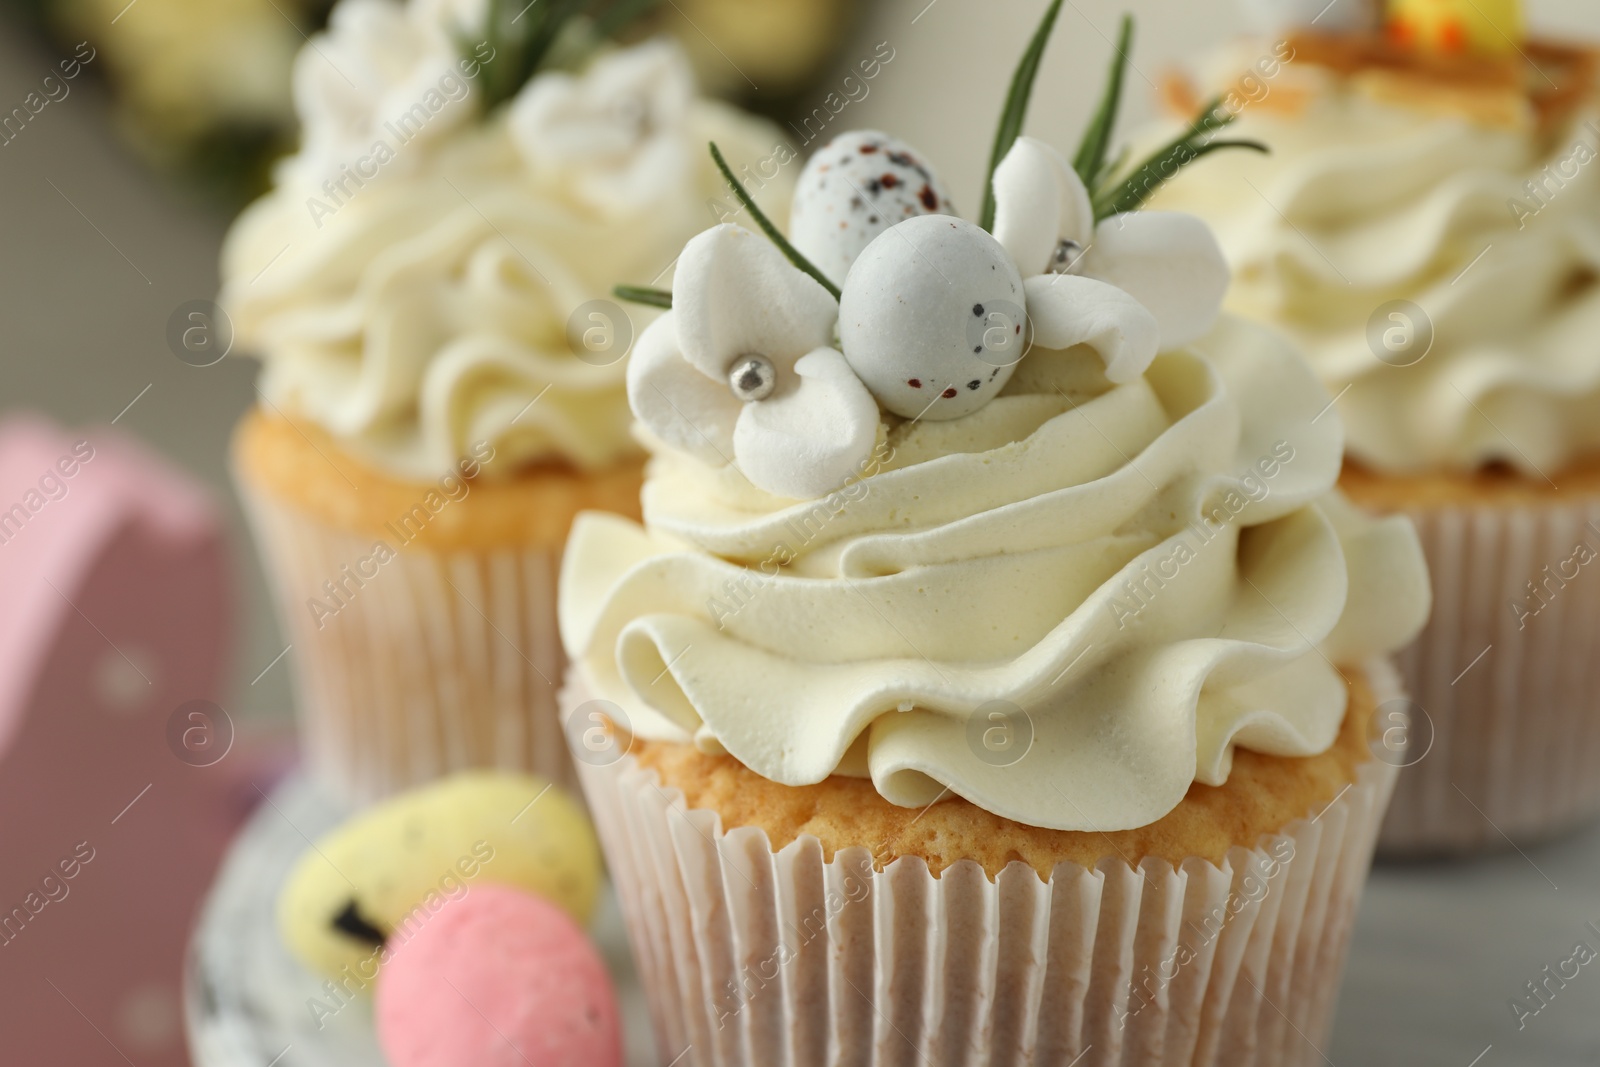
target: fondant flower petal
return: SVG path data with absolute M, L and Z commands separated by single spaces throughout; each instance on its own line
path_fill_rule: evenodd
M 1094 230 L 1092 203 L 1083 182 L 1056 148 L 1031 137 L 1019 137 L 993 173 L 996 214 L 992 234 L 1005 247 L 1024 276 L 1046 271 L 1059 241 L 1067 238 L 1087 248 Z
M 874 448 L 879 424 L 878 405 L 837 350 L 822 347 L 798 359 L 771 398 L 745 405 L 734 430 L 735 463 L 753 485 L 775 495 L 799 499 L 818 498 L 842 486 L 852 474 L 858 474 Z
M 668 312 L 658 318 L 638 337 L 627 370 L 627 390 L 631 409 L 648 431 L 667 444 L 689 453 L 712 465 L 724 465 L 733 461 L 733 432 L 741 405 L 724 382 L 711 379 L 685 361 L 679 349 L 674 320 L 676 312 Z
M 819 283 L 793 266 L 767 238 L 732 224 L 721 224 L 690 239 L 680 257 L 673 281 L 673 306 L 681 352 L 689 362 L 721 385 L 737 356 L 763 354 L 785 374 L 803 354 L 831 344 L 839 304 Z
M 1118 383 L 1132 380 L 1142 374 L 1158 351 L 1159 331 L 1155 318 L 1144 306 L 1120 288 L 1095 279 L 1067 274 L 1033 276 L 1024 281 L 1028 315 L 1033 328 L 1033 344 L 1057 350 L 1081 343 L 1094 347 L 1106 363 L 1106 378 Z
M 1216 322 L 1229 281 L 1229 267 L 1209 226 L 1197 217 L 1181 212 L 1140 211 L 1108 217 L 1096 227 L 1094 239 L 1083 262 L 1081 273 L 1107 282 L 1129 293 L 1153 314 L 1160 328 L 1160 349 L 1180 347 L 1205 335 Z

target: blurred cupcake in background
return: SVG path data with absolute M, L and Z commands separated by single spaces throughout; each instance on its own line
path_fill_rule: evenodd
M 1432 569 L 1436 600 L 1432 622 L 1400 662 L 1416 705 L 1385 728 L 1411 737 L 1411 751 L 1381 844 L 1394 852 L 1460 850 L 1550 834 L 1600 809 L 1600 664 L 1591 650 L 1600 626 L 1600 580 L 1588 565 L 1600 555 L 1600 208 L 1600 132 L 1594 92 L 1597 54 L 1587 47 L 1525 36 L 1521 13 L 1511 0 L 1397 0 L 1387 6 L 1341 3 L 1318 18 L 1317 4 L 1256 3 L 1268 31 L 1217 56 L 1201 79 L 1239 119 L 1230 129 L 1271 146 L 1270 156 L 1233 154 L 1182 174 L 1153 197 L 1156 206 L 1195 212 L 1213 224 L 1234 271 L 1229 309 L 1275 325 L 1305 347 L 1347 426 L 1349 458 L 1340 485 L 1357 504 L 1415 519 Z M 1206 94 L 1178 80 L 1169 86 L 1174 110 L 1186 115 Z
M 819 70 L 829 61 L 849 26 L 870 5 L 846 0 L 763 0 L 759 4 L 743 0 L 680 0 L 661 9 L 661 25 L 682 41 L 706 90 L 722 96 L 743 100 L 772 114 L 774 98 L 792 100 L 812 83 Z
M 630 436 L 624 385 L 625 356 L 654 309 L 621 310 L 608 296 L 615 281 L 649 282 L 668 275 L 684 239 L 729 209 L 705 144 L 717 140 L 733 165 L 759 178 L 767 203 L 786 206 L 789 151 L 773 128 L 699 96 L 679 48 L 663 39 L 620 50 L 605 43 L 611 13 L 571 18 L 572 5 L 530 8 L 345 0 L 295 62 L 295 97 L 303 128 L 301 151 L 279 165 L 276 188 L 241 215 L 224 246 L 222 298 L 240 347 L 263 360 L 258 402 L 235 435 L 235 470 L 275 587 L 295 674 L 306 756 L 316 777 L 350 800 L 370 799 L 460 768 L 487 766 L 569 775 L 554 705 L 563 664 L 554 615 L 555 569 L 572 516 L 583 507 L 635 511 L 642 457 Z
M 63 33 L 92 40 L 114 91 L 115 111 L 126 144 L 154 168 L 185 173 L 233 205 L 262 190 L 269 160 L 292 145 L 294 118 L 290 70 L 295 53 L 304 44 L 304 31 L 322 24 L 327 8 L 322 0 L 141 0 L 62 0 L 39 11 Z
M 290 68 L 308 36 L 327 26 L 331 0 L 20 0 L 11 0 L 10 9 L 68 53 L 84 40 L 99 52 L 94 74 L 106 74 L 118 124 L 128 147 L 156 170 L 176 176 L 232 210 L 270 188 L 272 162 L 294 148 L 298 121 Z M 778 120 L 807 98 L 866 4 L 835 0 L 676 0 L 636 0 L 612 5 L 610 18 L 628 42 L 663 33 L 680 40 L 703 93 L 745 105 Z
M 1400 695 L 1385 655 L 1413 638 L 1429 610 L 1425 565 L 1409 521 L 1364 516 L 1337 494 L 1344 433 L 1326 392 L 1290 341 L 1219 311 L 1229 272 L 1209 230 L 1191 215 L 1137 210 L 1141 170 L 1111 162 L 1119 75 L 1073 159 L 1018 131 L 1056 2 L 1013 83 L 977 223 L 957 217 L 931 160 L 881 131 L 844 132 L 819 148 L 802 171 L 786 243 L 730 224 L 694 236 L 680 256 L 668 313 L 648 327 L 628 368 L 629 397 L 653 454 L 643 493 L 644 526 L 618 515 L 580 516 L 562 571 L 561 633 L 574 662 L 563 705 L 585 734 L 574 751 L 649 997 L 661 1059 L 692 1067 L 828 1062 L 842 1048 L 871 1063 L 1304 1063 L 1327 1034 L 1357 900 L 1396 770 L 1368 748 L 1368 728 Z

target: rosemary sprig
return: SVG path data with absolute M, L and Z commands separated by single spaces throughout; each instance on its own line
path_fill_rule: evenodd
M 994 172 L 1019 135 L 1022 128 L 1032 90 L 1046 44 L 1061 7 L 1062 0 L 1052 0 L 1016 68 L 1000 118 L 984 183 L 984 192 L 979 223 L 986 231 L 992 231 L 996 207 L 993 186 Z
M 575 45 L 577 57 L 585 56 L 625 31 L 632 23 L 654 10 L 661 0 L 615 0 L 596 14 L 596 0 L 489 0 L 482 42 L 476 42 L 468 35 L 456 33 L 457 51 L 464 57 L 474 56 L 482 45 L 490 46 L 492 60 L 481 65 L 485 112 L 510 99 L 545 65 L 560 66 L 573 61 Z M 578 31 L 569 37 L 562 37 L 577 19 Z
M 1102 165 L 1092 181 L 1086 183 L 1092 200 L 1097 191 L 1115 174 L 1121 172 L 1127 167 L 1131 154 L 1131 146 L 1124 145 L 1115 157 L 1108 160 Z
M 484 109 L 488 110 L 516 95 L 534 74 L 572 18 L 583 10 L 587 0 L 537 0 L 524 6 L 520 0 L 489 0 L 485 40 L 493 47 L 495 59 L 483 67 L 485 96 Z
M 1117 118 L 1133 39 L 1134 21 L 1131 15 L 1124 15 L 1102 99 L 1090 124 L 1086 129 L 1073 162 L 1074 169 L 1093 195 L 1099 182 L 1109 175 L 1105 163 Z
M 594 33 L 599 39 L 604 40 L 616 37 L 625 29 L 638 19 L 654 10 L 659 4 L 661 0 L 617 0 L 606 11 L 595 18 L 594 25 Z
M 672 307 L 672 295 L 670 291 L 654 288 L 623 285 L 615 285 L 612 292 L 618 299 L 634 303 L 669 309 Z
M 762 230 L 795 266 L 816 280 L 837 300 L 842 296 L 840 289 L 788 242 L 759 208 L 729 167 L 717 145 L 713 142 L 709 145 L 711 155 L 717 167 L 737 198 Z
M 1216 97 L 1205 106 L 1182 134 L 1154 153 L 1135 169 L 1115 188 L 1093 193 L 1093 203 L 1096 222 L 1111 215 L 1134 210 L 1183 167 L 1215 151 L 1238 148 L 1267 153 L 1269 147 L 1255 140 L 1214 140 L 1211 136 L 1233 122 L 1237 114 L 1223 106 L 1223 97 Z

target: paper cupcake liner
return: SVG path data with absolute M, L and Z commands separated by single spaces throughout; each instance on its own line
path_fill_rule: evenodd
M 1412 700 L 1412 764 L 1403 770 L 1378 848 L 1389 855 L 1458 852 L 1547 836 L 1596 813 L 1600 803 L 1600 654 L 1600 499 L 1587 501 L 1510 507 L 1435 507 L 1411 511 L 1430 567 L 1434 593 L 1433 615 L 1414 645 L 1396 658 Z M 1587 564 L 1578 563 L 1578 545 L 1594 555 Z M 1522 618 L 1515 604 L 1531 613 Z
M 555 616 L 559 549 L 507 548 L 485 551 L 434 552 L 384 539 L 397 553 L 358 586 L 341 569 L 373 556 L 375 538 L 332 527 L 238 479 L 292 650 L 289 656 L 300 720 L 300 741 L 309 773 L 348 804 L 365 803 L 467 768 L 486 767 L 532 772 L 574 788 L 576 781 L 557 714 L 557 693 L 565 663 Z M 335 601 L 323 584 L 345 582 L 344 593 Z M 312 599 L 338 610 L 331 615 L 312 611 Z
M 1221 867 L 1195 857 L 1178 866 L 1147 859 L 1135 868 L 1113 855 L 1089 869 L 1064 862 L 1045 881 L 1029 866 L 1014 862 L 992 881 L 975 861 L 960 861 L 935 878 L 921 859 L 903 857 L 876 872 L 868 848 L 842 849 L 828 861 L 817 838 L 805 835 L 775 854 L 759 828 L 724 829 L 717 813 L 686 808 L 683 795 L 625 754 L 605 767 L 580 763 L 579 771 L 614 878 L 652 1014 L 660 1061 L 680 1067 L 737 1067 L 758 1064 L 936 1067 L 1024 1065 L 1212 1065 L 1276 1067 L 1322 1063 L 1357 903 L 1396 770 L 1374 759 L 1361 767 L 1356 782 L 1326 805 L 1250 848 L 1232 848 Z M 1366 669 L 1381 702 L 1398 696 L 1396 675 L 1386 662 Z M 574 708 L 586 698 L 581 678 L 570 681 L 564 703 Z

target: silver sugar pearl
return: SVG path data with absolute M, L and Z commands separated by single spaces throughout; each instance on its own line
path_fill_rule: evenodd
M 1050 273 L 1075 273 L 1076 269 L 1080 262 L 1083 252 L 1082 246 L 1077 242 L 1070 239 L 1062 239 L 1057 245 L 1052 257 L 1049 268 Z
M 729 384 L 734 396 L 745 403 L 764 400 L 774 392 L 777 384 L 777 375 L 775 367 L 769 359 L 759 354 L 740 356 L 729 372 Z

